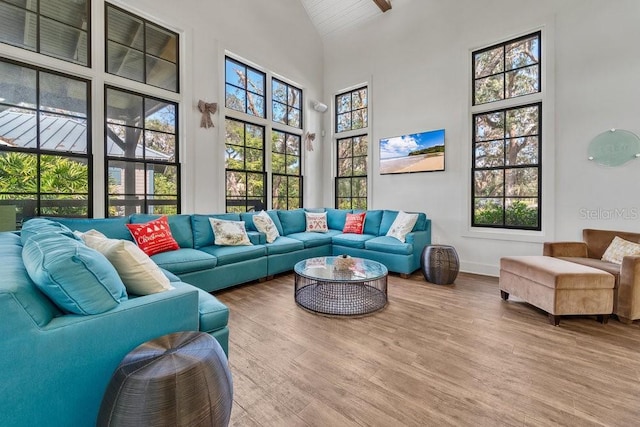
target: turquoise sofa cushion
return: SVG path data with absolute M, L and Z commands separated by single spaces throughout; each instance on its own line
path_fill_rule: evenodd
M 191 224 L 193 235 L 194 243 L 193 245 L 195 249 L 199 249 L 203 247 L 214 245 L 214 234 L 210 223 L 209 218 L 215 218 L 225 220 L 240 221 L 240 215 L 236 213 L 226 213 L 224 214 L 215 214 L 207 215 L 197 214 L 191 215 Z
M 222 303 L 214 296 L 208 293 L 203 290 L 183 282 L 172 283 L 172 285 L 177 288 L 193 288 L 198 290 L 198 307 L 200 324 L 198 329 L 202 332 L 211 332 L 223 328 L 228 324 L 229 310 L 227 306 Z
M 35 324 L 41 327 L 49 323 L 52 318 L 62 314 L 60 310 L 54 305 L 50 299 L 45 297 L 42 293 L 35 285 L 30 278 L 23 263 L 22 254 L 22 248 L 20 236 L 14 233 L 3 233 L 0 233 L 0 258 L 4 266 L 2 276 L 2 293 L 11 294 L 13 298 L 20 304 L 33 320 Z
M 365 242 L 377 236 L 372 235 L 368 234 L 360 234 L 346 233 L 344 234 L 339 234 L 333 237 L 332 240 L 333 244 L 336 245 L 354 248 L 358 248 L 365 249 Z
M 385 236 L 388 231 L 393 223 L 398 214 L 398 211 L 393 210 L 384 210 L 382 218 L 378 235 L 381 236 Z
M 397 238 L 388 236 L 379 236 L 366 241 L 365 242 L 365 249 L 379 252 L 404 255 L 409 255 L 413 254 L 413 245 L 409 243 L 402 243 Z
M 206 270 L 213 268 L 217 265 L 217 260 L 214 256 L 196 249 L 186 248 L 182 248 L 177 250 L 164 252 L 153 255 L 151 259 L 159 266 L 175 274 L 181 274 L 196 271 Z
M 248 231 L 258 231 L 253 221 L 253 216 L 257 214 L 259 212 L 242 212 L 244 213 L 240 213 L 240 220 L 245 222 L 245 229 Z
M 420 212 L 419 214 L 418 212 L 418 218 L 412 230 L 413 231 L 424 231 L 426 228 L 427 219 L 426 214 Z
M 383 212 L 382 210 L 367 210 L 366 213 L 364 225 L 363 234 L 369 234 L 377 236 L 379 235 L 381 220 L 382 220 Z M 363 212 L 363 210 L 354 210 L 353 214 Z
M 129 217 L 98 218 L 64 218 L 52 217 L 51 220 L 58 222 L 66 226 L 71 230 L 85 232 L 94 229 L 102 233 L 110 238 L 133 241 L 133 237 L 126 226 L 129 222 Z
M 201 248 L 200 250 L 217 257 L 217 266 L 227 265 L 243 261 L 250 260 L 266 256 L 266 249 L 264 245 L 240 246 L 224 246 L 215 245 Z
M 256 231 L 247 231 L 247 235 L 252 245 L 259 245 L 267 243 L 266 242 L 266 235 L 263 233 Z
M 306 248 L 316 247 L 326 245 L 330 245 L 332 241 L 332 234 L 327 233 L 307 232 L 300 232 L 288 235 L 287 237 L 297 240 L 301 241 L 304 245 L 305 249 Z
M 270 211 L 266 211 L 273 221 L 278 231 L 279 235 L 284 235 L 282 223 L 281 222 L 278 214 L 278 210 L 268 210 Z
M 297 209 L 293 210 L 277 210 L 282 225 L 283 235 L 287 236 L 291 234 L 296 233 L 304 232 L 306 228 L 306 222 L 305 211 L 302 209 Z
M 347 213 L 351 213 L 354 211 L 350 210 L 328 208 L 326 209 L 327 215 L 327 220 L 328 228 L 330 229 L 342 231 L 344 228 Z
M 273 243 L 266 244 L 267 255 L 282 254 L 304 249 L 305 247 L 303 242 L 292 238 L 283 236 L 279 236 Z
M 194 248 L 194 240 L 191 223 L 191 215 L 167 215 L 168 221 L 171 231 L 173 237 L 181 248 Z M 142 223 L 146 223 L 162 216 L 163 215 L 141 214 L 134 214 L 130 216 L 130 222 L 133 224 Z
M 24 245 L 28 239 L 38 234 L 49 233 L 54 233 L 62 235 L 75 240 L 79 240 L 79 238 L 73 234 L 73 231 L 66 226 L 58 222 L 43 218 L 33 218 L 24 223 L 21 229 L 20 235 L 22 244 Z
M 398 211 L 384 210 L 382 218 L 378 235 L 381 236 L 385 236 L 396 218 L 398 214 Z M 413 231 L 423 231 L 426 229 L 426 225 L 427 219 L 426 214 L 419 212 L 417 221 L 412 230 Z M 409 213 L 416 213 L 414 212 L 406 212 Z
M 114 308 L 122 301 L 127 299 L 125 287 L 117 272 L 110 262 L 103 255 L 74 239 L 55 233 L 43 233 L 35 235 L 28 239 L 23 248 L 22 256 L 25 267 L 29 275 L 38 288 L 50 298 L 59 307 L 68 312 L 81 315 L 99 314 Z

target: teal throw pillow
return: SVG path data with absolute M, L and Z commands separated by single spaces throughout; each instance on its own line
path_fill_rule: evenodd
M 62 310 L 71 313 L 84 315 L 99 314 L 115 308 L 120 302 L 127 299 L 126 289 L 116 270 L 105 256 L 74 239 L 57 233 L 42 233 L 34 235 L 25 242 L 22 253 L 23 262 L 29 275 L 38 288 L 44 293 Z

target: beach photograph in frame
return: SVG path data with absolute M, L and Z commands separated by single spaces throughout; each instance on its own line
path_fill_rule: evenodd
M 380 139 L 380 174 L 390 174 L 424 172 L 441 171 L 445 171 L 445 129 L 436 130 L 393 137 Z

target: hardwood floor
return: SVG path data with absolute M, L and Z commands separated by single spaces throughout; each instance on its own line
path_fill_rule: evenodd
M 255 283 L 220 292 L 215 295 L 230 308 L 230 363 L 234 384 L 234 404 L 231 421 L 234 426 L 640 426 L 640 324 L 625 325 L 614 319 L 604 326 L 591 317 L 563 317 L 559 327 L 550 326 L 545 313 L 517 299 L 501 301 L 496 278 L 460 273 L 455 285 L 439 286 L 425 282 L 418 271 L 407 279 L 389 275 L 389 305 L 382 311 L 364 318 L 330 318 L 312 314 L 298 307 L 293 300 L 293 274 L 286 274 L 264 283 Z

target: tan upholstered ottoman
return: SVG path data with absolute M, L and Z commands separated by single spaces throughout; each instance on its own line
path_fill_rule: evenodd
M 552 325 L 558 326 L 561 315 L 597 315 L 599 320 L 603 323 L 607 323 L 609 315 L 613 312 L 613 300 L 614 276 L 608 273 L 598 269 L 547 256 L 515 256 L 501 258 L 499 286 L 503 300 L 507 300 L 511 294 L 547 312 Z

